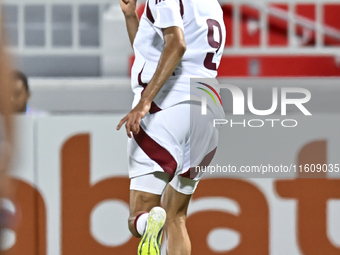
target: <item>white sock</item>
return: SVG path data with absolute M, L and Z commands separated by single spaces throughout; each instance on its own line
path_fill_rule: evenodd
M 145 232 L 147 220 L 149 213 L 145 213 L 139 216 L 135 225 L 136 225 L 136 230 L 142 237 L 144 233 Z

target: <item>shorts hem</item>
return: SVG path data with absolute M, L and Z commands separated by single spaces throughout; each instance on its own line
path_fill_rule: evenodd
M 176 186 L 175 188 L 173 184 L 169 183 L 173 189 L 174 189 L 178 192 L 185 195 L 193 195 L 195 190 L 191 193 L 189 192 L 185 192 L 182 190 L 176 188 Z
M 158 195 L 162 195 L 163 191 L 156 191 L 145 187 L 134 185 L 135 186 L 130 186 L 130 190 L 133 190 L 140 191 L 153 194 Z
M 129 179 L 131 179 L 142 176 L 150 174 L 159 173 L 167 173 L 162 169 L 158 169 L 160 170 L 155 170 L 141 173 L 131 174 L 129 172 Z
M 185 195 L 193 195 L 196 189 L 199 182 L 199 180 L 194 180 L 196 181 L 189 179 L 191 180 L 186 180 L 186 178 L 179 176 L 176 175 L 173 180 L 168 183 L 178 192 Z M 183 184 L 188 187 L 189 186 L 190 188 L 188 189 L 180 186 L 183 185 Z M 184 179 L 185 180 L 188 182 L 185 184 L 183 183 Z M 190 182 L 189 184 L 188 181 Z

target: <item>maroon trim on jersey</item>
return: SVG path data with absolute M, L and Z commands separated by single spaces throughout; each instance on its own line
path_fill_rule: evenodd
M 205 167 L 209 165 L 213 158 L 216 152 L 217 148 L 216 146 L 216 148 L 206 155 L 202 161 L 199 165 L 201 167 Z M 199 173 L 199 171 L 197 172 L 195 167 L 191 167 L 193 168 L 189 168 L 185 173 L 181 174 L 180 175 L 180 176 L 185 178 L 194 179 Z
M 154 102 L 152 102 L 151 107 L 149 111 L 150 114 L 153 114 L 158 112 L 162 110 L 161 108 L 157 106 Z
M 146 7 L 146 14 L 147 18 L 151 21 L 150 22 L 154 23 L 155 21 L 151 12 L 149 5 L 149 1 L 148 0 Z
M 143 83 L 142 80 L 142 73 L 144 69 L 145 65 L 146 64 L 144 64 L 142 69 L 138 75 L 138 84 L 141 86 L 145 88 L 147 85 L 147 83 Z
M 146 64 L 144 64 L 142 69 L 138 75 L 138 84 L 144 88 L 142 92 L 141 93 L 142 96 L 148 84 L 147 83 L 143 83 L 142 80 L 142 73 L 144 69 L 145 65 Z M 153 114 L 162 110 L 161 108 L 157 106 L 154 102 L 152 102 L 151 107 L 149 111 L 150 114 Z
M 181 17 L 183 18 L 184 12 L 184 6 L 182 0 L 179 0 L 180 8 Z
M 140 127 L 140 132 L 137 134 L 133 134 L 133 136 L 135 140 L 139 146 L 149 157 L 151 159 L 161 166 L 162 169 L 166 172 L 170 174 L 170 178 L 172 179 L 174 175 L 177 168 L 177 163 L 173 157 L 166 149 L 161 146 L 156 142 Z

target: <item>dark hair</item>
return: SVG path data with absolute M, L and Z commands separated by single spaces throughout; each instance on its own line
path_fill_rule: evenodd
M 22 81 L 25 88 L 28 93 L 29 91 L 29 89 L 28 80 L 26 76 L 23 72 L 19 71 L 15 71 L 13 72 L 13 76 L 16 80 L 20 80 Z

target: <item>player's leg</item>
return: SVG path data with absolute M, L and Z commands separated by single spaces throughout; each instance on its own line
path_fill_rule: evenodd
M 176 175 L 171 181 L 164 192 L 163 203 L 163 207 L 166 211 L 167 215 L 165 226 L 165 231 L 167 238 L 167 255 L 191 255 L 191 244 L 186 227 L 187 211 L 190 200 L 199 182 L 199 176 L 197 176 L 195 180 L 189 178 L 197 175 L 194 173 L 195 168 L 191 168 L 181 176 Z M 199 165 L 201 168 L 209 165 L 215 154 L 217 148 L 215 148 L 205 156 Z
M 144 214 L 145 214 L 149 213 L 152 208 L 160 205 L 160 201 L 161 197 L 162 196 L 154 194 L 136 190 L 130 190 L 130 215 L 128 221 L 129 229 L 132 234 L 136 237 L 140 237 L 142 236 L 145 229 L 143 231 L 141 226 L 145 225 L 146 221 L 146 219 L 144 220 L 139 218 Z M 138 219 L 139 219 L 143 222 L 138 224 L 137 223 Z M 139 227 L 139 231 L 138 233 L 137 227 Z M 145 222 L 144 224 L 142 223 Z
M 162 190 L 160 188 L 157 193 L 150 190 L 155 188 L 157 180 L 149 181 L 145 183 L 135 183 L 143 181 L 143 178 L 148 178 L 150 169 L 156 169 L 164 175 L 166 171 L 174 174 L 178 167 L 183 168 L 183 162 L 184 148 L 188 146 L 187 140 L 190 129 L 190 105 L 184 104 L 168 108 L 157 113 L 148 115 L 142 119 L 141 126 L 141 132 L 129 141 L 129 172 L 131 179 L 131 190 L 146 192 L 131 192 L 131 216 L 129 220 L 129 228 L 134 235 L 142 237 L 138 250 L 139 255 L 144 253 L 143 247 L 148 247 L 147 243 L 156 248 L 149 253 L 149 250 L 145 254 L 159 254 L 155 242 L 159 244 L 161 239 L 160 235 L 155 238 L 155 234 L 160 228 L 163 218 L 161 210 L 152 210 L 147 216 L 147 212 L 154 206 L 159 204 L 160 196 L 163 192 L 166 185 L 169 181 L 169 173 Z M 150 236 L 158 241 L 150 242 L 148 237 Z M 150 222 L 157 222 L 151 227 L 146 226 Z M 140 173 L 144 173 L 144 175 L 135 177 Z
M 165 231 L 167 238 L 167 255 L 191 255 L 191 245 L 186 226 L 187 211 L 188 207 L 191 197 L 190 195 L 183 194 L 177 191 L 170 185 L 168 185 L 164 193 L 163 206 L 166 211 L 167 215 L 165 226 Z
M 128 221 L 130 230 L 133 235 L 137 237 L 141 237 L 144 233 L 145 229 L 144 229 L 148 214 L 152 208 L 160 205 L 161 196 L 163 193 L 166 186 L 169 181 L 169 174 L 162 172 L 156 172 L 144 175 L 131 178 L 130 187 L 130 216 Z
M 191 119 L 190 136 L 187 142 L 184 152 L 183 170 L 187 169 L 187 171 L 182 171 L 176 174 L 167 187 L 164 193 L 163 206 L 167 214 L 167 218 L 165 226 L 165 231 L 167 238 L 167 255 L 191 255 L 191 244 L 186 227 L 187 211 L 191 197 L 195 190 L 202 175 L 195 172 L 195 166 L 208 166 L 215 155 L 218 138 L 218 131 L 209 124 L 212 123 L 213 116 L 201 116 L 200 107 L 193 105 L 190 110 Z
M 132 234 L 137 237 L 142 237 L 138 249 L 138 254 L 141 255 L 147 254 L 152 255 L 160 255 L 160 249 L 164 223 L 165 223 L 166 215 L 164 208 L 159 207 L 162 193 L 163 193 L 166 186 L 169 181 L 169 174 L 162 172 L 156 172 L 136 177 L 131 179 L 130 188 L 130 207 L 129 228 Z

